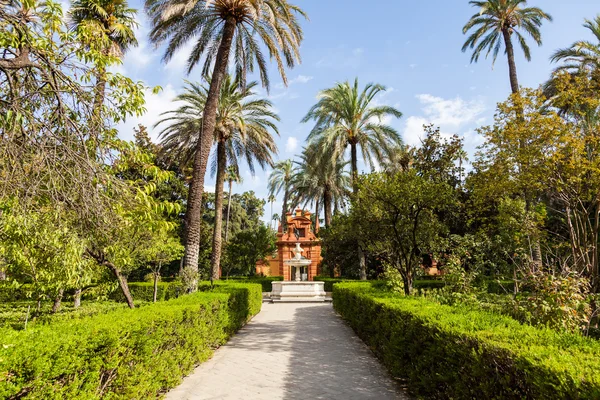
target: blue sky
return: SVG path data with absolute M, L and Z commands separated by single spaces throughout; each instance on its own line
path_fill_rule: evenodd
M 480 59 L 478 64 L 470 64 L 470 53 L 460 52 L 465 39 L 461 28 L 475 11 L 466 0 L 436 0 L 417 2 L 393 0 L 374 0 L 367 2 L 355 0 L 295 0 L 309 15 L 310 21 L 303 23 L 305 38 L 301 48 L 302 64 L 287 72 L 290 83 L 287 89 L 283 86 L 275 68 L 271 68 L 272 89 L 269 96 L 281 118 L 278 159 L 290 158 L 299 153 L 311 128 L 310 124 L 301 124 L 300 120 L 315 102 L 318 91 L 331 86 L 336 82 L 358 77 L 361 83 L 374 82 L 385 85 L 389 90 L 378 98 L 378 102 L 396 106 L 405 116 L 389 123 L 403 135 L 405 143 L 418 146 L 423 123 L 433 123 L 441 127 L 443 133 L 463 136 L 470 155 L 481 141 L 475 132 L 476 127 L 492 123 L 496 103 L 504 101 L 510 92 L 506 59 L 501 53 L 493 69 L 490 60 Z M 154 49 L 147 41 L 148 23 L 143 11 L 143 1 L 130 0 L 130 6 L 138 8 L 140 25 L 137 36 L 141 46 L 127 53 L 123 65 L 114 69 L 151 86 L 160 85 L 164 89 L 157 95 L 147 94 L 147 113 L 139 118 L 131 118 L 119 127 L 121 137 L 131 140 L 133 127 L 139 123 L 146 124 L 155 140 L 158 132 L 152 128 L 160 113 L 173 107 L 171 100 L 181 89 L 184 79 L 200 80 L 200 70 L 185 75 L 185 62 L 191 46 L 184 48 L 166 65 L 161 62 L 162 49 Z M 546 80 L 553 66 L 548 61 L 550 54 L 558 48 L 566 47 L 576 40 L 592 39 L 581 23 L 600 14 L 600 3 L 596 0 L 530 0 L 528 5 L 541 7 L 555 18 L 552 23 L 546 22 L 541 30 L 544 43 L 542 47 L 532 47 L 532 61 L 528 63 L 520 52 L 516 59 L 520 85 L 535 88 Z M 257 171 L 255 178 L 242 166 L 243 184 L 235 187 L 234 192 L 254 190 L 259 197 L 267 198 L 267 179 L 269 171 Z M 206 190 L 214 189 L 214 180 L 207 175 Z M 273 208 L 281 210 L 280 197 Z M 270 212 L 268 205 L 264 213 L 267 220 Z

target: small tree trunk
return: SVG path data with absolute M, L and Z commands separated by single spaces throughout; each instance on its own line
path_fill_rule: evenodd
M 106 265 L 114 275 L 117 279 L 121 290 L 125 298 L 128 305 L 133 310 L 135 307 L 131 293 L 129 289 L 126 277 L 122 275 L 121 271 L 113 264 L 107 261 L 104 261 L 104 265 Z
M 213 280 L 218 280 L 220 277 L 220 264 L 222 240 L 222 227 L 223 193 L 227 159 L 226 154 L 225 139 L 220 139 L 217 145 L 217 167 L 215 193 L 215 218 L 213 234 L 213 250 L 211 256 L 211 272 Z
M 401 275 L 403 280 L 404 286 L 404 292 L 407 296 L 411 294 L 412 292 L 412 283 L 413 279 L 412 278 L 412 274 L 408 273 L 404 273 L 402 274 Z
M 74 303 L 73 305 L 75 309 L 78 309 L 80 307 L 81 303 L 81 297 L 82 289 L 79 288 L 78 290 L 77 288 L 74 294 Z
M 229 183 L 228 205 L 227 210 L 226 228 L 225 241 L 227 244 L 228 240 L 228 235 L 230 219 L 231 202 L 232 194 L 232 185 L 233 181 L 230 179 L 228 183 Z
M 153 294 L 153 303 L 156 303 L 157 301 L 158 283 L 159 273 L 157 272 L 156 271 L 153 275 L 154 279 Z
M 508 61 L 510 82 L 511 86 L 512 93 L 514 94 L 519 92 L 519 87 L 517 75 L 513 45 L 511 39 L 511 35 L 507 28 L 502 30 L 504 39 Z
M 359 265 L 360 269 L 359 271 L 360 275 L 359 276 L 360 280 L 367 280 L 366 263 L 366 258 L 363 250 L 361 246 L 359 244 L 358 247 Z
M 64 290 L 63 288 L 60 288 L 54 300 L 54 303 L 51 312 L 53 313 L 57 313 L 59 310 L 61 306 Z
M 184 269 L 189 270 L 190 274 L 182 274 L 186 276 L 197 276 L 201 235 L 202 199 L 204 187 L 204 178 L 216 123 L 216 118 L 219 96 L 222 82 L 227 70 L 230 51 L 237 23 L 233 17 L 229 17 L 226 21 L 223 29 L 223 33 L 217 54 L 209 90 L 206 100 L 203 116 L 203 125 L 194 160 L 193 172 L 188 197 L 186 217 Z M 190 282 L 185 282 L 185 286 L 191 288 L 193 292 L 197 289 L 197 278 L 189 278 Z

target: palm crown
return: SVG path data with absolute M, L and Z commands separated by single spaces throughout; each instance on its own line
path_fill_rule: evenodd
M 290 195 L 290 186 L 294 171 L 294 166 L 292 160 L 287 160 L 279 161 L 274 166 L 269 176 L 268 185 L 269 194 L 274 195 L 278 194 L 283 191 L 284 195 L 281 218 L 282 225 L 285 231 L 285 220 L 287 211 L 289 195 Z
M 357 173 L 357 147 L 360 146 L 362 156 L 366 163 L 374 170 L 376 162 L 383 160 L 386 153 L 396 146 L 401 144 L 402 140 L 397 131 L 385 123 L 386 118 L 393 117 L 400 118 L 403 114 L 394 107 L 383 105 L 375 105 L 374 99 L 380 93 L 387 89 L 382 85 L 369 83 L 360 91 L 357 78 L 352 86 L 349 82 L 338 83 L 332 88 L 320 92 L 318 101 L 309 111 L 302 121 L 315 120 L 315 125 L 308 137 L 309 144 L 317 146 L 323 152 L 330 152 L 332 159 L 343 158 L 345 150 L 349 144 L 351 151 L 351 168 L 354 180 Z
M 274 121 L 279 121 L 279 117 L 272 111 L 272 105 L 269 100 L 256 98 L 252 89 L 256 86 L 256 82 L 249 83 L 245 89 L 241 89 L 236 81 L 227 75 L 222 86 L 217 111 L 217 121 L 214 133 L 214 142 L 224 141 L 226 147 L 227 165 L 239 172 L 239 160 L 243 158 L 254 175 L 256 162 L 262 168 L 272 164 L 272 154 L 278 151 L 271 132 L 278 132 Z M 184 92 L 176 97 L 174 101 L 183 103 L 178 109 L 163 113 L 164 118 L 158 121 L 155 126 L 167 125 L 160 133 L 163 156 L 170 160 L 178 160 L 183 165 L 189 165 L 194 157 L 202 127 L 202 116 L 209 88 L 199 84 L 188 82 Z M 213 158 L 212 169 L 213 175 L 216 169 L 216 158 Z
M 298 15 L 305 16 L 303 10 L 283 0 L 146 0 L 146 9 L 154 26 L 150 34 L 150 40 L 157 45 L 168 41 L 163 60 L 168 62 L 179 48 L 191 40 L 196 41 L 187 61 L 188 74 L 204 56 L 203 74 L 208 75 L 210 67 L 215 60 L 223 34 L 224 23 L 231 20 L 236 24 L 235 35 L 232 41 L 233 58 L 238 76 L 244 77 L 247 70 L 253 71 L 255 64 L 258 68 L 261 80 L 264 86 L 269 87 L 266 58 L 259 45 L 256 35 L 265 46 L 271 59 L 275 60 L 283 80 L 287 82 L 284 66 L 292 67 L 300 61 L 299 47 L 304 35 L 297 19 Z
M 491 53 L 493 65 L 503 44 L 508 58 L 511 80 L 511 87 L 513 92 L 518 92 L 518 83 L 514 61 L 514 53 L 511 36 L 515 35 L 527 60 L 531 61 L 531 51 L 522 33 L 526 33 L 533 38 L 538 45 L 542 44 L 540 28 L 544 20 L 552 20 L 551 16 L 537 7 L 525 7 L 527 0 L 487 0 L 483 1 L 469 1 L 471 5 L 478 8 L 479 12 L 473 15 L 463 28 L 464 35 L 474 29 L 462 47 L 464 53 L 468 48 L 473 50 L 470 62 L 477 62 L 480 56 L 485 52 L 486 59 Z
M 73 1 L 68 16 L 71 29 L 77 29 L 82 36 L 93 37 L 96 42 L 100 36 L 103 43 L 103 48 L 111 55 L 115 57 L 121 57 L 131 47 L 137 46 L 137 40 L 135 36 L 134 29 L 138 25 L 135 19 L 136 14 L 136 10 L 128 7 L 126 0 L 78 0 Z
M 569 48 L 557 50 L 551 57 L 551 62 L 562 62 L 566 63 L 557 68 L 556 71 L 583 72 L 588 72 L 589 70 L 600 71 L 600 14 L 593 20 L 586 20 L 583 26 L 589 30 L 594 36 L 598 43 L 593 43 L 589 41 L 578 41 L 572 44 Z

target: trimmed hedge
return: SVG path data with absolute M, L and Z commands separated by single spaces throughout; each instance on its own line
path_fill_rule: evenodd
M 333 296 L 334 307 L 368 345 L 396 377 L 407 378 L 410 391 L 426 398 L 452 399 L 596 399 L 600 398 L 600 342 L 573 334 L 561 333 L 520 324 L 511 318 L 486 312 L 442 305 L 423 298 L 399 296 L 373 289 L 369 283 L 343 283 L 335 286 Z
M 272 281 L 283 281 L 283 276 L 256 277 L 254 276 L 252 277 L 236 277 L 222 278 L 222 282 L 233 281 L 239 281 L 251 283 L 257 283 L 261 284 L 263 292 L 272 292 Z
M 326 292 L 333 292 L 333 285 L 337 283 L 346 282 L 360 282 L 362 281 L 352 279 L 344 278 L 333 278 L 322 276 L 315 276 L 314 279 L 316 281 L 321 281 L 325 282 L 324 287 Z M 445 282 L 441 280 L 425 279 L 427 280 L 417 280 L 413 281 L 413 288 L 418 289 L 428 289 L 441 288 L 445 286 Z
M 67 398 L 90 399 L 102 398 L 133 399 L 155 398 L 180 382 L 182 376 L 190 372 L 194 366 L 210 357 L 214 349 L 223 344 L 231 333 L 238 329 L 257 311 L 256 306 L 260 294 L 258 285 L 238 285 L 229 288 L 224 284 L 212 293 L 200 292 L 133 310 L 119 310 L 96 316 L 69 321 L 63 321 L 18 332 L 7 329 L 0 330 L 0 398 L 63 399 Z

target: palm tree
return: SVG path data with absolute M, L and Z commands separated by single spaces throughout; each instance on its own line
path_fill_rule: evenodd
M 264 168 L 273 164 L 272 155 L 278 151 L 270 131 L 278 133 L 274 120 L 279 122 L 279 117 L 271 111 L 272 104 L 269 100 L 256 98 L 253 89 L 257 86 L 257 82 L 252 82 L 242 89 L 237 81 L 226 75 L 221 88 L 215 128 L 213 134 L 217 149 L 212 165 L 212 174 L 216 174 L 215 199 L 215 221 L 213 233 L 213 245 L 211 257 L 211 271 L 213 279 L 218 279 L 222 246 L 223 189 L 228 165 L 239 172 L 238 159 L 243 158 L 247 164 L 251 173 L 255 173 L 255 163 Z M 177 138 L 181 137 L 181 142 L 188 144 L 193 137 L 199 142 L 200 136 L 189 131 L 198 132 L 197 127 L 202 127 L 203 121 L 201 110 L 203 110 L 209 96 L 209 87 L 189 83 L 182 95 L 176 97 L 175 101 L 186 101 L 179 109 L 163 113 L 166 116 L 155 125 L 170 123 L 161 133 L 166 151 L 176 146 Z M 187 148 L 191 151 L 196 148 L 196 142 Z
M 309 145 L 314 145 L 324 153 L 329 153 L 333 159 L 340 159 L 344 157 L 346 148 L 350 145 L 352 179 L 353 191 L 356 192 L 356 181 L 358 174 L 358 147 L 360 147 L 363 158 L 371 168 L 375 169 L 375 161 L 380 162 L 384 159 L 386 153 L 396 146 L 402 144 L 402 139 L 396 130 L 383 122 L 389 117 L 401 118 L 402 113 L 394 107 L 382 105 L 374 105 L 374 97 L 386 90 L 383 85 L 369 83 L 360 91 L 358 85 L 358 77 L 351 86 L 348 81 L 336 85 L 319 93 L 319 100 L 309 111 L 301 122 L 307 122 L 312 119 L 316 121 L 315 125 L 308 137 Z
M 269 84 L 266 60 L 257 40 L 257 36 L 268 51 L 270 58 L 275 60 L 284 84 L 288 84 L 283 66 L 292 67 L 300 61 L 299 49 L 303 36 L 297 16 L 306 16 L 301 9 L 285 0 L 187 0 L 175 2 L 171 0 L 146 0 L 145 7 L 153 26 L 150 35 L 151 42 L 157 46 L 168 40 L 163 60 L 168 62 L 177 51 L 189 41 L 194 40 L 194 46 L 187 61 L 188 74 L 204 58 L 203 74 L 208 75 L 213 64 L 212 77 L 203 112 L 202 140 L 198 141 L 197 151 L 194 156 L 193 171 L 187 204 L 184 267 L 197 271 L 200 239 L 202 198 L 204 179 L 210 148 L 205 144 L 210 143 L 217 121 L 218 98 L 232 51 L 237 75 L 244 81 L 246 72 L 257 66 L 263 84 L 268 90 Z
M 463 28 L 463 35 L 473 28 L 476 30 L 468 37 L 462 48 L 463 53 L 468 49 L 474 49 L 470 62 L 477 62 L 484 50 L 486 59 L 491 52 L 494 65 L 503 42 L 508 60 L 510 81 L 512 93 L 517 93 L 519 89 L 512 38 L 515 35 L 527 61 L 531 60 L 530 49 L 521 31 L 530 35 L 540 47 L 542 43 L 541 36 L 539 29 L 544 20 L 552 21 L 552 17 L 537 7 L 525 7 L 528 0 L 485 0 L 481 1 L 469 1 L 471 5 L 479 9 L 478 13 L 474 14 Z
M 227 211 L 226 227 L 225 240 L 226 244 L 228 241 L 228 237 L 230 218 L 231 205 L 232 191 L 232 187 L 233 183 L 243 183 L 243 178 L 239 174 L 239 169 L 236 165 L 231 165 L 226 169 L 225 180 L 228 182 L 229 186 L 228 202 Z
M 293 177 L 294 169 L 292 160 L 287 160 L 279 161 L 274 166 L 274 168 L 269 177 L 268 186 L 270 196 L 271 195 L 276 195 L 283 191 L 284 196 L 281 217 L 280 215 L 283 232 L 285 232 L 287 228 L 286 214 L 288 210 L 288 202 L 290 194 L 291 185 L 291 181 Z
M 350 182 L 350 176 L 346 170 L 348 163 L 338 158 L 332 158 L 328 152 L 322 154 L 315 145 L 305 148 L 294 174 L 292 181 L 292 190 L 298 203 L 315 203 L 315 212 L 317 219 L 319 215 L 319 206 L 321 199 L 324 208 L 325 224 L 326 227 L 330 226 L 332 217 L 332 209 L 334 205 L 341 204 L 349 192 Z
M 359 145 L 364 159 L 373 170 L 375 166 L 374 161 L 381 162 L 389 151 L 402 143 L 401 137 L 396 130 L 384 123 L 385 118 L 393 117 L 400 118 L 403 114 L 394 107 L 382 105 L 374 105 L 374 99 L 376 95 L 387 90 L 383 85 L 368 83 L 364 89 L 359 91 L 357 77 L 351 86 L 349 82 L 339 83 L 333 87 L 320 92 L 318 101 L 309 111 L 302 121 L 306 122 L 313 119 L 317 122 L 308 137 L 309 145 L 314 144 L 324 153 L 329 152 L 335 160 L 343 158 L 346 148 L 350 146 L 352 181 L 353 193 L 357 192 L 358 164 L 357 152 Z M 359 244 L 358 248 L 361 279 L 366 280 L 366 262 L 362 248 Z
M 68 13 L 69 24 L 71 29 L 77 32 L 86 46 L 91 46 L 95 43 L 102 43 L 100 50 L 104 56 L 109 56 L 121 58 L 128 49 L 138 45 L 134 31 L 138 24 L 135 19 L 137 11 L 128 7 L 127 0 L 74 0 Z M 109 63 L 98 64 L 94 101 L 94 114 L 97 119 L 101 118 L 101 109 L 104 101 L 106 86 L 106 69 Z M 85 38 L 94 38 L 89 41 Z
M 270 194 L 268 198 L 268 202 L 271 204 L 271 216 L 270 221 L 274 221 L 273 220 L 273 204 L 276 200 L 276 197 L 272 194 Z M 272 229 L 273 227 L 273 223 L 271 222 L 270 225 Z

